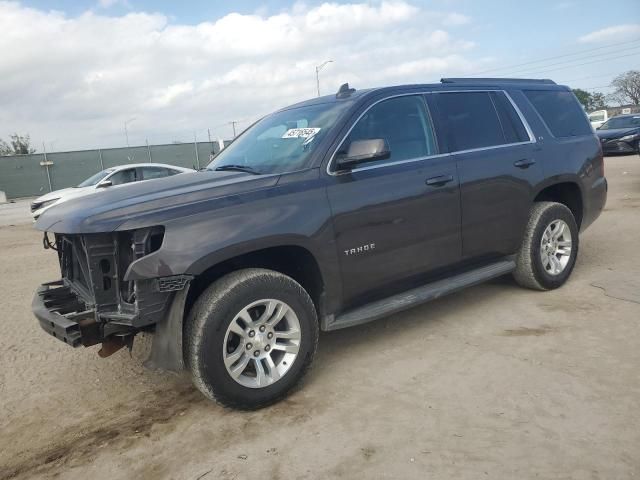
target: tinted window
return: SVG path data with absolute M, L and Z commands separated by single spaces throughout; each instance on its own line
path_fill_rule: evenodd
M 491 92 L 491 97 L 498 114 L 505 138 L 507 143 L 515 143 L 529 141 L 530 139 L 525 127 L 510 101 L 503 92 Z
M 390 159 L 375 161 L 368 164 L 384 163 L 425 157 L 437 153 L 433 131 L 424 100 L 421 96 L 404 96 L 385 100 L 373 106 L 360 118 L 341 147 L 338 153 L 346 153 L 351 142 L 356 140 L 377 139 L 384 139 L 390 149 L 391 155 Z
M 128 169 L 120 171 L 115 173 L 107 179 L 112 182 L 112 185 L 118 185 L 132 182 L 136 181 L 136 170 L 132 168 L 133 169 Z
M 556 137 L 567 137 L 591 134 L 593 133 L 590 125 L 586 118 L 581 106 L 580 106 L 573 93 L 565 91 L 548 91 L 528 90 L 530 91 L 523 91 L 545 122 L 552 134 Z
M 142 176 L 144 180 L 159 178 L 166 177 L 169 173 L 166 168 L 152 167 L 144 167 L 140 170 L 142 170 Z
M 631 128 L 640 127 L 640 115 L 633 115 L 635 116 L 617 117 L 612 118 L 605 123 L 600 127 L 601 130 L 616 129 Z
M 442 93 L 437 95 L 440 109 L 445 122 L 451 150 L 456 151 L 500 145 L 506 143 L 498 116 L 488 92 L 465 92 L 463 93 Z

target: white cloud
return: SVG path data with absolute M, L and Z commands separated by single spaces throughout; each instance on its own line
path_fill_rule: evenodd
M 465 15 L 454 12 L 445 15 L 443 19 L 443 24 L 446 26 L 459 26 L 466 25 L 471 23 L 471 18 Z
M 335 60 L 321 72 L 322 92 L 333 92 L 346 80 L 355 88 L 436 80 L 442 76 L 468 74 L 484 64 L 472 55 L 475 44 L 446 30 L 470 22 L 469 18 L 456 12 L 431 12 L 401 0 L 345 4 L 327 3 L 311 7 L 299 2 L 278 14 L 255 13 L 248 15 L 233 13 L 218 19 L 193 25 L 173 23 L 163 14 L 139 12 L 118 16 L 103 16 L 91 10 L 73 18 L 59 12 L 39 10 L 0 0 L 0 138 L 14 131 L 29 132 L 34 140 L 56 140 L 56 148 L 70 148 L 119 145 L 124 142 L 123 120 L 137 117 L 128 129 L 133 143 L 144 143 L 145 136 L 153 143 L 192 138 L 196 129 L 200 139 L 206 138 L 206 128 L 211 127 L 213 135 L 230 135 L 229 120 L 249 121 L 269 111 L 315 95 L 315 66 L 327 59 Z
M 572 1 L 562 1 L 557 3 L 553 6 L 553 10 L 563 10 L 570 9 L 576 7 L 576 3 Z
M 128 8 L 132 8 L 128 0 L 98 0 L 98 6 L 105 9 L 110 8 L 118 4 L 120 4 Z
M 636 37 L 640 37 L 640 24 L 624 24 L 609 27 L 589 33 L 579 38 L 579 41 L 583 43 L 596 43 L 618 41 L 622 41 Z

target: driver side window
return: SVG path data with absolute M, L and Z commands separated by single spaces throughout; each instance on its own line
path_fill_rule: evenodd
M 112 185 L 118 185 L 122 184 L 129 183 L 136 181 L 136 168 L 131 168 L 133 169 L 128 169 L 122 170 L 113 174 L 109 179 L 112 183 Z
M 351 142 L 360 140 L 377 139 L 383 139 L 391 153 L 389 159 L 366 162 L 367 166 L 398 161 L 421 158 L 436 154 L 437 150 L 432 124 L 426 108 L 425 102 L 421 95 L 411 95 L 388 99 L 374 105 L 358 121 L 337 153 L 346 153 Z

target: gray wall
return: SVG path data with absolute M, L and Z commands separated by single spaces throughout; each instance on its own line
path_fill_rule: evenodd
M 9 199 L 42 195 L 50 191 L 77 185 L 93 174 L 105 168 L 130 163 L 145 163 L 151 161 L 155 163 L 162 163 L 191 168 L 204 167 L 209 163 L 210 153 L 217 153 L 219 149 L 217 142 L 198 142 L 196 155 L 196 144 L 191 143 L 158 145 L 123 148 L 47 153 L 47 161 L 54 163 L 48 167 L 40 164 L 44 161 L 44 154 L 39 153 L 27 155 L 5 156 L 0 157 L 0 191 L 4 191 Z M 49 172 L 47 177 L 47 167 Z M 49 184 L 50 176 L 51 188 Z

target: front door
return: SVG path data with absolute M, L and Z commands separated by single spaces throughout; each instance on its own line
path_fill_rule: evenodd
M 379 101 L 372 106 L 360 117 L 338 149 L 338 154 L 347 150 L 351 141 L 369 139 L 384 139 L 391 152 L 389 159 L 359 164 L 349 172 L 336 172 L 331 164 L 329 168 L 331 175 L 327 192 L 333 215 L 333 222 L 343 283 L 343 299 L 348 306 L 366 300 L 366 293 L 439 267 L 458 262 L 461 255 L 459 191 L 455 160 L 449 155 L 439 155 L 431 119 L 423 95 L 406 95 Z

